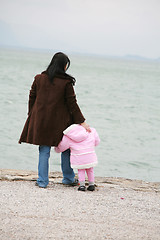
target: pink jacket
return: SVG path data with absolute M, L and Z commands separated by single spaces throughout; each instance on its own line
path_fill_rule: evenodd
M 62 152 L 70 148 L 71 152 L 70 163 L 71 161 L 71 167 L 74 168 L 80 169 L 84 169 L 96 166 L 97 162 L 97 157 L 95 152 L 94 147 L 98 145 L 100 141 L 99 137 L 95 129 L 91 127 L 91 131 L 90 133 L 85 130 L 85 128 L 78 124 L 73 124 L 64 131 L 64 135 L 61 142 L 59 143 L 58 147 L 55 147 L 55 150 L 57 153 Z

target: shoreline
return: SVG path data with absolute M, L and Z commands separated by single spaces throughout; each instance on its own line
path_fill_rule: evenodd
M 114 187 L 118 186 L 125 189 L 129 188 L 130 189 L 137 191 L 151 191 L 160 192 L 160 182 L 150 182 L 141 180 L 131 179 L 119 177 L 95 177 L 95 183 L 96 185 L 100 184 L 104 184 L 111 185 Z M 5 169 L 0 169 L 0 181 L 6 180 L 7 181 L 36 181 L 38 175 L 37 171 L 27 170 L 6 169 Z M 54 182 L 56 184 L 61 184 L 62 180 L 62 173 L 60 172 L 50 172 L 49 175 L 49 181 L 50 183 Z
M 41 239 L 50 240 L 80 240 L 84 239 L 99 240 L 145 240 L 159 240 L 160 232 L 160 200 L 160 183 L 154 183 L 137 180 L 133 180 L 122 178 L 111 178 L 95 177 L 96 190 L 93 192 L 88 191 L 84 192 L 77 191 L 77 187 L 70 187 L 62 185 L 62 174 L 59 172 L 51 172 L 49 176 L 50 183 L 45 190 L 34 185 L 37 178 L 37 172 L 33 171 L 4 169 L 0 169 L 0 210 L 1 222 L 0 235 L 3 240 L 30 240 L 28 239 L 37 240 Z

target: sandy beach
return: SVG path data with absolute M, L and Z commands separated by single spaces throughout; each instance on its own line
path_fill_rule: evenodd
M 81 192 L 77 191 L 77 187 L 68 187 L 61 184 L 62 178 L 61 173 L 50 173 L 50 182 L 47 188 L 43 189 L 35 186 L 35 180 L 37 177 L 37 172 L 0 169 L 0 192 L 1 196 L 0 205 L 0 214 L 1 218 L 0 231 L 0 239 L 5 240 L 17 240 L 21 239 L 28 240 L 51 239 L 56 240 L 65 239 L 63 240 L 81 239 L 102 240 L 100 239 L 119 240 L 160 240 L 160 183 L 152 183 L 121 178 L 96 178 L 96 192 Z

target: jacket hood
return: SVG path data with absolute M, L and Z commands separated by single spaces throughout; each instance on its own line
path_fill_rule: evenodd
M 63 131 L 64 135 L 65 135 L 71 139 L 76 142 L 80 142 L 85 140 L 87 138 L 89 133 L 86 130 L 86 129 L 79 124 L 74 124 L 72 125 L 65 130 Z

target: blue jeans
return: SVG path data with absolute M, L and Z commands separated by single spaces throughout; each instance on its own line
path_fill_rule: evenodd
M 49 146 L 39 146 L 39 158 L 38 171 L 38 175 L 37 184 L 41 187 L 45 187 L 48 185 L 49 181 L 48 171 L 49 169 L 49 160 L 51 147 Z M 61 156 L 61 165 L 63 176 L 62 183 L 65 184 L 70 184 L 75 181 L 74 180 L 75 175 L 73 170 L 70 165 L 70 150 L 68 149 L 62 153 Z

